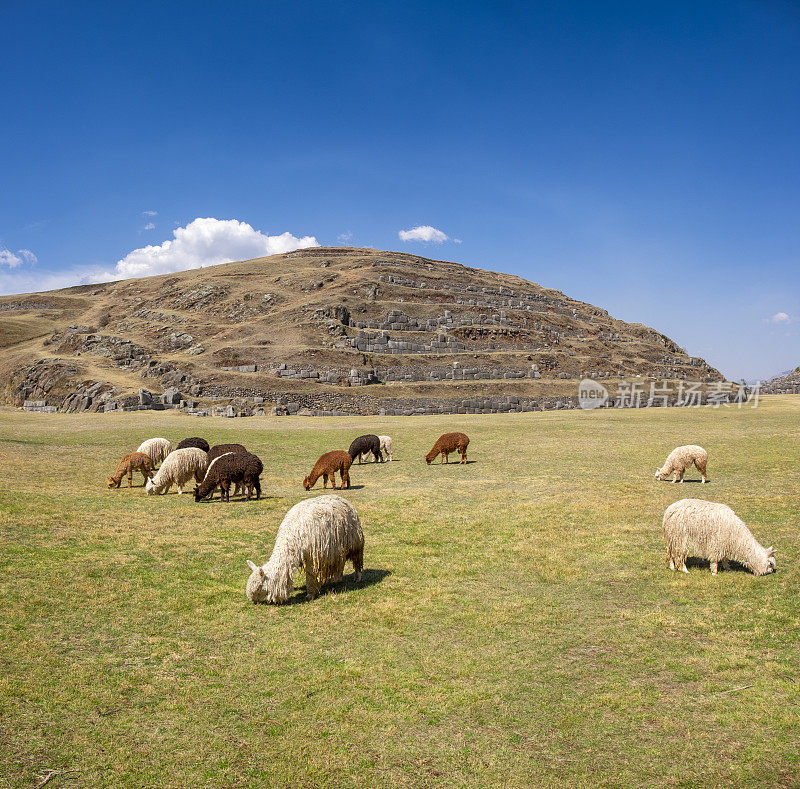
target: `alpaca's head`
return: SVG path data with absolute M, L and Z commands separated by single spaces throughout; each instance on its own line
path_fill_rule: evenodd
M 193 492 L 194 494 L 194 498 L 196 502 L 201 500 L 203 498 L 200 494 L 200 489 L 198 485 L 196 485 Z
M 257 565 L 253 562 L 247 559 L 247 564 L 251 571 L 251 575 L 248 579 L 246 586 L 246 595 L 248 599 L 254 603 L 262 603 L 267 602 L 268 596 L 268 578 L 263 567 Z
M 656 480 L 663 480 L 664 476 L 662 473 L 661 469 L 657 469 L 655 472 L 655 476 L 654 474 Z
M 312 486 L 310 476 L 306 476 L 303 481 L 303 485 L 304 489 L 308 491 L 310 490 Z
M 148 479 L 145 485 L 145 488 L 148 495 L 152 495 L 155 494 L 155 486 L 152 478 Z
M 432 458 L 430 452 L 427 456 L 426 454 L 426 462 L 429 466 L 431 464 L 432 460 Z
M 771 546 L 766 550 L 767 566 L 766 574 L 772 573 L 776 571 L 776 566 L 775 549 Z
M 108 488 L 120 487 L 121 482 L 121 478 L 119 481 L 115 480 L 113 476 L 108 478 L 107 482 L 108 486 Z

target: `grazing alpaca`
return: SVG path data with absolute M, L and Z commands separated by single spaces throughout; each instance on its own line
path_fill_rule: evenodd
M 146 454 L 150 459 L 153 469 L 166 458 L 173 450 L 172 444 L 169 440 L 162 438 L 153 438 L 145 441 L 140 445 L 136 451 Z
M 304 478 L 303 485 L 306 490 L 310 490 L 321 475 L 323 479 L 323 489 L 327 488 L 327 482 L 330 477 L 333 489 L 336 489 L 335 475 L 338 471 L 341 476 L 341 488 L 350 487 L 349 469 L 352 463 L 352 459 L 349 453 L 339 450 L 323 454 L 315 464 L 309 475 Z
M 181 449 L 194 447 L 202 450 L 208 453 L 210 448 L 209 444 L 205 439 L 198 437 L 184 438 L 177 446 L 176 449 Z
M 381 453 L 380 441 L 377 435 L 370 434 L 366 434 L 355 439 L 351 444 L 348 451 L 350 456 L 353 461 L 358 457 L 361 464 L 361 456 L 371 453 L 377 461 L 383 462 L 383 457 Z
M 132 481 L 133 471 L 140 470 L 144 477 L 145 483 L 153 476 L 152 467 L 150 459 L 146 454 L 138 452 L 134 452 L 125 455 L 120 461 L 114 474 L 108 478 L 107 483 L 109 488 L 119 488 L 124 475 L 127 474 L 128 478 L 128 488 L 132 487 Z
M 293 580 L 296 570 L 303 567 L 306 575 L 307 599 L 312 600 L 326 581 L 340 579 L 346 562 L 351 560 L 355 573 L 355 581 L 360 581 L 363 567 L 364 538 L 358 513 L 349 502 L 337 495 L 324 495 L 298 503 L 289 510 L 279 527 L 273 551 L 269 560 L 261 567 L 248 559 L 247 564 L 251 571 L 246 587 L 246 597 L 254 603 L 283 603 L 293 591 Z
M 155 494 L 168 493 L 172 484 L 177 485 L 179 494 L 183 493 L 183 486 L 194 476 L 197 483 L 201 482 L 208 466 L 208 455 L 198 448 L 187 448 L 173 451 L 166 459 L 154 477 L 146 482 L 147 493 L 151 495 Z
M 214 490 L 219 486 L 222 491 L 223 500 L 229 501 L 231 484 L 235 482 L 238 490 L 243 485 L 247 490 L 247 500 L 251 498 L 254 488 L 256 492 L 256 499 L 260 499 L 261 490 L 260 481 L 260 475 L 263 470 L 263 464 L 258 457 L 250 453 L 227 453 L 217 458 L 210 464 L 202 481 L 194 490 L 195 501 L 199 501 L 209 496 L 213 497 Z
M 695 445 L 686 445 L 674 449 L 668 456 L 663 466 L 655 472 L 655 480 L 663 480 L 673 473 L 673 483 L 678 482 L 682 483 L 684 474 L 687 469 L 691 468 L 692 464 L 696 466 L 702 477 L 701 484 L 707 483 L 706 470 L 708 454 L 702 447 Z
M 469 438 L 463 433 L 459 432 L 445 433 L 438 439 L 431 450 L 426 456 L 426 461 L 429 465 L 441 452 L 441 459 L 440 463 L 449 462 L 448 457 L 449 453 L 456 451 L 461 455 L 460 463 L 466 464 L 467 460 L 467 447 L 469 443 Z
M 236 443 L 229 443 L 225 444 L 220 444 L 212 446 L 208 452 L 209 460 L 209 468 L 215 459 L 225 454 L 232 453 L 245 453 L 248 451 L 244 445 Z M 237 482 L 235 485 L 234 495 L 238 495 L 241 491 L 241 483 Z
M 391 436 L 382 435 L 378 436 L 380 444 L 380 448 L 385 454 L 390 461 L 393 460 L 393 444 Z
M 765 575 L 775 571 L 775 551 L 773 547 L 765 548 L 758 543 L 742 520 L 727 505 L 696 499 L 683 499 L 668 506 L 663 517 L 663 531 L 667 546 L 667 557 L 670 569 L 687 572 L 686 561 L 691 548 L 695 555 L 709 559 L 711 573 L 716 574 L 720 563 L 725 570 L 729 569 L 729 560 L 733 560 L 747 567 L 756 575 Z

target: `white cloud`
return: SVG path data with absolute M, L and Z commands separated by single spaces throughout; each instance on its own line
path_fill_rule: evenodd
M 792 319 L 787 313 L 783 312 L 779 312 L 770 317 L 768 321 L 775 324 L 786 323 L 786 324 L 791 323 Z
M 152 222 L 148 222 L 143 228 L 144 231 L 155 229 L 155 224 Z
M 247 223 L 236 220 L 219 220 L 215 218 L 197 218 L 185 227 L 180 227 L 173 231 L 173 238 L 157 246 L 151 245 L 134 250 L 117 262 L 114 273 L 117 278 L 140 277 L 216 265 L 234 261 L 266 256 L 320 245 L 313 236 L 297 237 L 287 232 L 273 236 L 263 234 Z
M 145 217 L 153 217 L 158 215 L 158 211 L 146 210 L 142 212 L 142 216 Z
M 400 230 L 398 233 L 399 238 L 404 242 L 413 241 L 419 241 L 427 243 L 435 243 L 439 244 L 450 239 L 444 232 L 431 226 L 425 225 L 421 225 L 408 230 Z
M 350 230 L 346 232 L 342 233 L 337 236 L 337 240 L 342 243 L 348 242 L 353 239 L 353 234 Z
M 215 265 L 292 251 L 319 245 L 314 236 L 297 237 L 287 232 L 273 236 L 262 233 L 246 223 L 235 220 L 220 220 L 213 218 L 198 218 L 184 227 L 180 227 L 173 231 L 173 237 L 157 246 L 151 245 L 134 250 L 120 260 L 111 271 L 94 266 L 76 267 L 61 271 L 37 271 L 19 266 L 23 263 L 37 263 L 37 257 L 29 250 L 18 250 L 16 254 L 0 246 L 0 294 L 26 293 L 115 280 L 132 277 L 141 277 Z M 3 270 L 2 265 L 8 266 L 8 270 Z
M 5 247 L 0 247 L 0 265 L 4 265 L 11 269 L 16 268 L 24 263 L 33 264 L 37 262 L 37 257 L 34 253 L 27 249 L 20 249 L 15 253 Z

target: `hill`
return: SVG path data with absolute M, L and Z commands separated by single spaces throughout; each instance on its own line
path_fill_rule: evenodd
M 653 379 L 718 380 L 723 377 L 702 359 L 688 356 L 674 341 L 650 327 L 614 320 L 606 311 L 517 277 L 402 253 L 350 248 L 316 248 L 173 274 L 0 298 L 0 375 L 6 399 L 18 405 L 31 400 L 64 410 L 107 410 L 151 406 L 150 392 L 169 406 L 232 406 L 229 413 L 249 413 L 272 407 L 355 413 L 403 413 L 457 410 L 515 410 L 553 405 L 575 395 L 579 378 L 590 377 L 610 382 L 636 376 Z
M 800 394 L 800 365 L 793 370 L 783 373 L 769 380 L 762 385 L 762 392 L 772 394 Z

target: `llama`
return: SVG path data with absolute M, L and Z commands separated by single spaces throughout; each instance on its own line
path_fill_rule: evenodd
M 229 501 L 231 483 L 236 482 L 238 491 L 240 485 L 247 488 L 247 500 L 251 498 L 254 488 L 256 492 L 256 499 L 260 499 L 261 492 L 260 475 L 263 470 L 263 464 L 258 457 L 250 453 L 227 453 L 211 461 L 202 482 L 194 490 L 195 502 L 209 496 L 213 497 L 214 490 L 219 486 L 222 491 L 222 499 Z
M 148 494 L 167 494 L 170 488 L 174 483 L 178 488 L 178 493 L 182 495 L 184 485 L 194 476 L 197 483 L 201 482 L 208 466 L 208 454 L 197 448 L 184 448 L 170 453 L 154 477 L 147 482 L 145 486 Z
M 441 459 L 439 464 L 449 462 L 448 454 L 457 450 L 461 457 L 460 463 L 467 464 L 467 447 L 469 443 L 469 439 L 466 434 L 459 432 L 445 433 L 438 439 L 431 450 L 426 456 L 426 461 L 428 465 L 441 453 Z
M 302 501 L 289 510 L 279 527 L 271 557 L 264 565 L 259 566 L 248 559 L 247 564 L 251 571 L 246 586 L 246 597 L 254 603 L 281 603 L 287 600 L 292 592 L 295 572 L 301 567 L 305 569 L 307 600 L 314 599 L 326 581 L 341 579 L 346 561 L 352 562 L 357 583 L 362 577 L 364 538 L 357 510 L 346 500 L 337 495 L 329 494 Z
M 327 488 L 327 484 L 329 477 L 334 491 L 336 488 L 335 475 L 338 471 L 341 476 L 341 488 L 350 487 L 349 469 L 352 463 L 352 456 L 347 452 L 339 450 L 323 454 L 315 464 L 311 472 L 303 481 L 303 486 L 307 491 L 312 488 L 321 475 L 323 479 L 323 489 Z
M 378 436 L 380 444 L 380 450 L 384 453 L 391 462 L 393 459 L 393 446 L 392 439 L 390 436 L 382 435 Z
M 705 449 L 697 445 L 686 445 L 674 449 L 668 456 L 663 466 L 655 472 L 655 480 L 664 480 L 673 473 L 673 483 L 679 482 L 683 483 L 684 472 L 694 464 L 701 474 L 701 484 L 707 483 L 706 470 L 708 455 Z
M 205 439 L 198 437 L 189 437 L 191 438 L 186 438 L 180 441 L 176 448 L 177 449 L 191 448 L 192 447 L 198 448 L 208 453 L 210 448 L 209 444 Z
M 380 441 L 377 435 L 369 434 L 365 434 L 355 439 L 351 444 L 348 451 L 350 456 L 354 462 L 357 457 L 360 465 L 362 455 L 366 455 L 372 453 L 374 458 L 379 462 L 383 462 L 383 457 L 381 453 Z
M 133 471 L 138 470 L 142 473 L 145 483 L 153 476 L 152 467 L 150 459 L 146 454 L 138 452 L 133 452 L 125 455 L 120 461 L 114 474 L 107 479 L 108 488 L 119 488 L 124 475 L 127 474 L 128 478 L 128 487 L 131 488 L 132 484 Z
M 136 451 L 146 454 L 150 459 L 153 469 L 166 458 L 173 450 L 172 444 L 169 440 L 162 438 L 153 438 L 145 441 L 140 445 Z
M 775 572 L 775 551 L 773 547 L 765 548 L 758 543 L 742 520 L 727 505 L 696 499 L 683 499 L 672 504 L 665 511 L 663 518 L 663 531 L 667 546 L 667 559 L 671 570 L 687 572 L 686 561 L 691 547 L 697 556 L 710 559 L 710 572 L 717 575 L 719 563 L 725 570 L 730 569 L 728 561 L 733 560 L 747 567 L 756 575 L 760 576 Z

